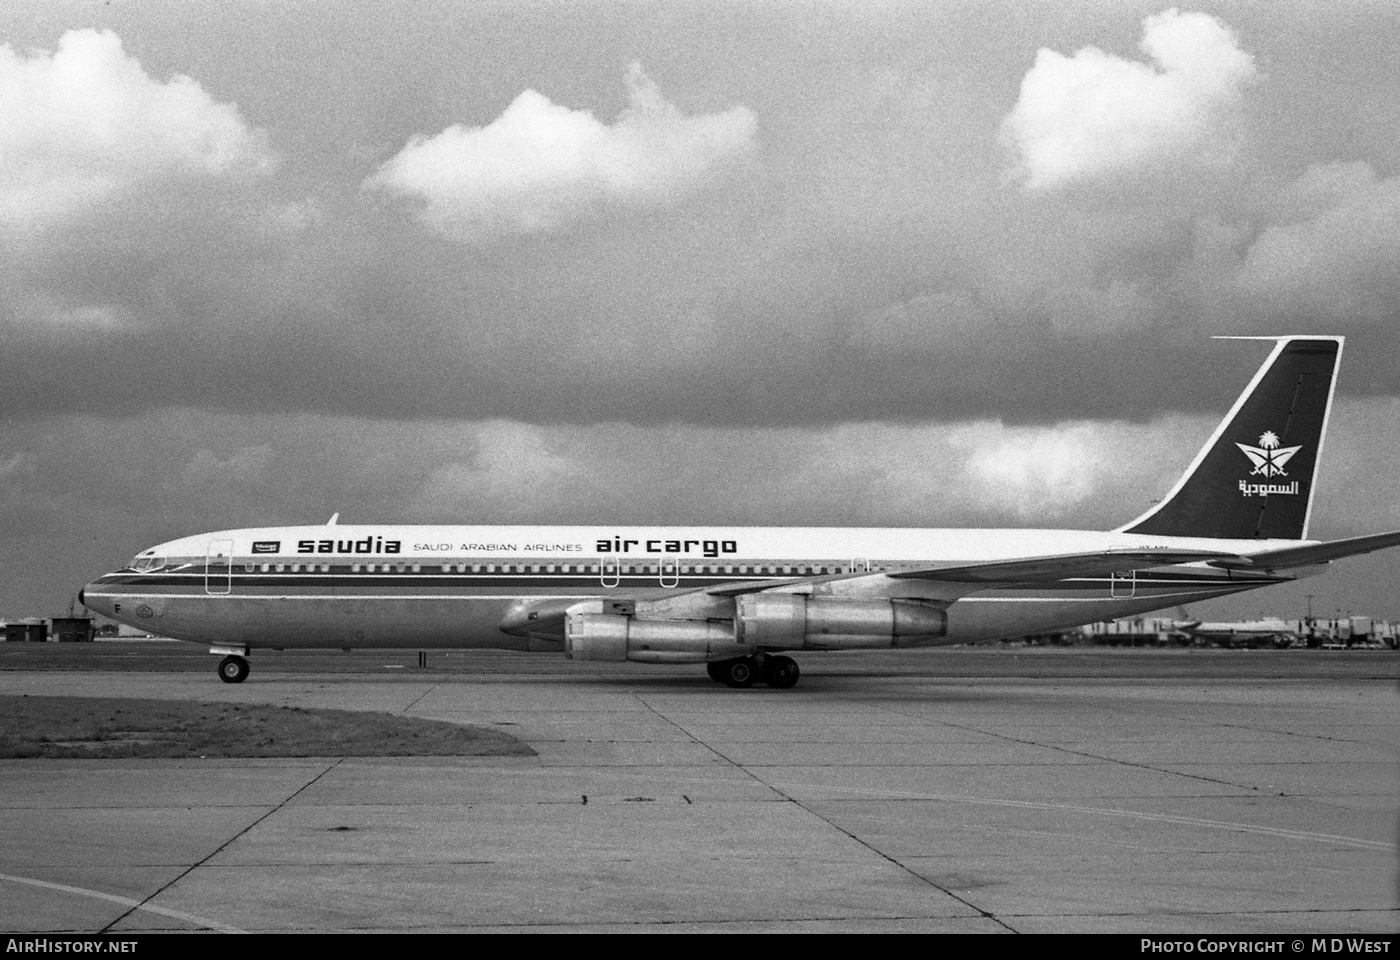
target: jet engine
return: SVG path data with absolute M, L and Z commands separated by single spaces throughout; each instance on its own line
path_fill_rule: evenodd
M 572 611 L 565 618 L 565 653 L 569 658 L 579 660 L 629 661 L 651 663 L 698 663 L 744 656 L 753 652 L 735 643 L 732 627 L 728 621 L 644 620 L 632 616 Z
M 749 649 L 769 648 L 844 649 L 912 646 L 947 634 L 946 610 L 929 603 L 913 599 L 867 600 L 814 598 L 797 594 L 757 593 L 737 597 L 734 627 L 735 639 Z
M 573 605 L 565 614 L 565 652 L 571 659 L 660 663 L 697 663 L 744 657 L 763 651 L 798 649 L 826 650 L 913 646 L 947 634 L 947 616 L 942 608 L 917 600 L 858 600 L 814 598 L 799 594 L 761 593 L 737 597 L 733 619 L 649 619 L 603 612 L 595 601 Z

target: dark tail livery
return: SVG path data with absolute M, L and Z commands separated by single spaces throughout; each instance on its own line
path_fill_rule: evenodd
M 1340 337 L 1275 337 L 1278 344 L 1178 483 L 1161 502 L 1120 532 L 1168 536 L 1235 539 L 1306 539 L 1315 484 L 1344 338 Z

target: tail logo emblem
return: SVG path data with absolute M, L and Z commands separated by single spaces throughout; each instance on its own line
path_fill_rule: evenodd
M 1280 439 L 1271 431 L 1267 431 L 1260 436 L 1258 448 L 1237 443 L 1236 445 L 1250 460 L 1255 465 L 1251 475 L 1261 475 L 1266 478 L 1288 475 L 1283 468 L 1301 448 L 1301 445 L 1283 448 L 1279 447 Z

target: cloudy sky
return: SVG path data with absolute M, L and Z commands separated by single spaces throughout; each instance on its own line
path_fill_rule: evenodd
M 378 0 L 7 0 L 0 20 L 0 616 L 59 613 L 78 586 L 153 542 L 214 528 L 309 522 L 593 522 L 1110 528 L 1138 514 L 1169 487 L 1267 352 L 1267 344 L 1211 341 L 1215 334 L 1332 333 L 1349 338 L 1312 534 L 1326 539 L 1400 528 L 1396 481 L 1400 441 L 1400 9 L 1390 2 L 1135 3 L 1131 2 L 391 2 Z M 1309 592 L 1321 614 L 1340 608 L 1400 618 L 1400 558 L 1355 559 L 1325 579 L 1198 610 L 1203 614 L 1299 614 Z

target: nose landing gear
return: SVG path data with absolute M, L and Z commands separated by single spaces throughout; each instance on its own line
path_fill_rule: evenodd
M 800 670 L 796 661 L 786 656 L 766 655 L 761 657 L 748 657 L 707 663 L 707 671 L 711 679 L 733 688 L 747 688 L 760 681 L 775 689 L 787 689 L 795 686 L 800 676 Z

